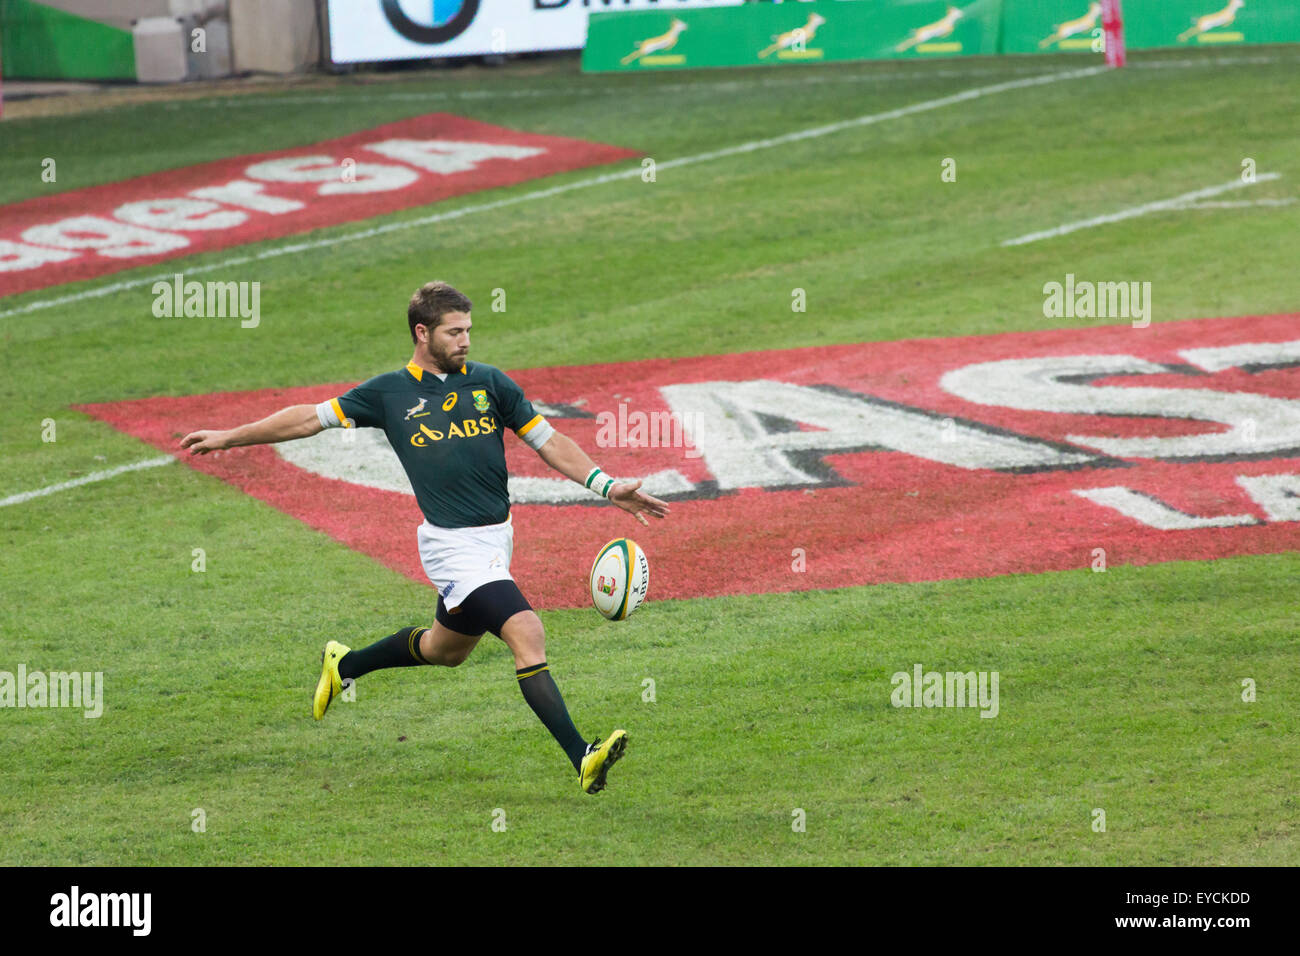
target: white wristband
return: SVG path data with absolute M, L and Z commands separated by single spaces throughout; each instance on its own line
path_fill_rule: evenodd
M 584 483 L 586 487 L 603 497 L 608 498 L 609 492 L 615 482 L 615 480 L 604 474 L 599 467 L 594 467 L 587 477 Z

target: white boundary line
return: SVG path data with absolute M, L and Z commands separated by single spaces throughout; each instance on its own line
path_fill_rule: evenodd
M 1005 247 L 1022 245 L 1041 240 L 1057 237 L 1081 230 L 1134 218 L 1155 212 L 1178 209 L 1196 201 L 1253 185 L 1280 179 L 1280 174 L 1268 173 L 1257 176 L 1253 183 L 1237 179 L 1218 185 L 1191 192 L 1175 197 L 1128 208 L 1117 212 L 1061 225 L 1052 229 L 1028 234 L 1004 241 L 1000 244 Z
M 392 232 L 408 230 L 563 194 L 577 190 L 641 176 L 642 169 L 639 162 L 634 167 L 489 202 L 472 205 L 411 220 L 393 222 L 352 233 L 273 248 L 211 264 L 172 269 L 167 273 L 132 279 L 48 299 L 38 299 L 21 306 L 0 312 L 0 319 L 100 297 L 170 279 L 178 271 L 193 274 L 211 272 L 249 263 L 370 238 Z M 771 148 L 929 111 L 1005 92 L 1095 75 L 1109 69 L 1103 65 L 1083 69 L 1054 72 L 977 88 L 883 112 L 861 116 L 848 120 L 658 163 L 657 170 L 671 169 Z
M 162 456 L 106 470 L 95 472 L 85 476 L 32 491 L 13 495 L 0 500 L 0 507 L 17 504 L 65 490 L 111 478 L 124 473 L 156 467 L 171 463 L 177 459 L 170 456 Z

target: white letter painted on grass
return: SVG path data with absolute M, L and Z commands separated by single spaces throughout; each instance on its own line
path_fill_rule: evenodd
M 1175 509 L 1155 497 L 1121 486 L 1075 490 L 1073 494 L 1103 507 L 1108 508 L 1149 527 L 1168 531 L 1241 526 L 1259 524 L 1259 520 L 1251 515 L 1229 515 L 1213 517 L 1198 517 Z
M 973 403 L 1033 411 L 1096 415 L 1109 415 L 1194 420 L 1229 426 L 1227 430 L 1175 437 L 1124 437 L 1068 435 L 1066 440 L 1120 457 L 1170 459 L 1254 454 L 1300 449 L 1300 401 L 1248 393 L 1204 389 L 1080 384 L 1080 380 L 1133 375 L 1168 374 L 1174 369 L 1128 355 L 1078 355 L 1006 360 L 969 365 L 946 373 L 940 381 L 944 390 Z M 1247 441 L 1244 424 L 1252 419 L 1259 424 L 1259 441 Z
M 966 469 L 1048 468 L 1091 463 L 1097 459 L 1086 451 L 1063 449 L 1036 439 L 978 428 L 958 421 L 947 427 L 954 440 L 944 441 L 945 421 L 922 411 L 842 390 L 760 380 L 741 382 L 708 382 L 667 386 L 660 391 L 676 416 L 690 428 L 689 438 L 722 489 L 822 484 L 834 480 L 826 471 L 809 471 L 809 453 L 861 450 L 890 450 Z M 772 419 L 811 425 L 818 430 L 769 430 Z

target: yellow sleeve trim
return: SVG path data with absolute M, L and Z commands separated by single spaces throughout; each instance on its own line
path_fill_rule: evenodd
M 522 438 L 529 431 L 543 420 L 543 416 L 538 414 L 526 424 L 516 431 L 517 435 Z
M 337 398 L 329 400 L 331 407 L 341 424 L 344 428 L 351 427 L 351 422 L 344 414 Z

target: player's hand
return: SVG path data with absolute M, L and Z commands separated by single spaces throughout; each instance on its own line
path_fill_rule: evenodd
M 220 430 L 199 430 L 186 435 L 181 441 L 180 445 L 183 449 L 188 448 L 191 454 L 205 454 L 211 451 L 223 450 L 229 447 L 227 440 L 229 432 Z
M 610 490 L 608 498 L 623 510 L 633 514 L 642 525 L 648 526 L 647 514 L 660 519 L 666 517 L 670 509 L 667 503 L 639 491 L 642 481 L 616 482 Z

